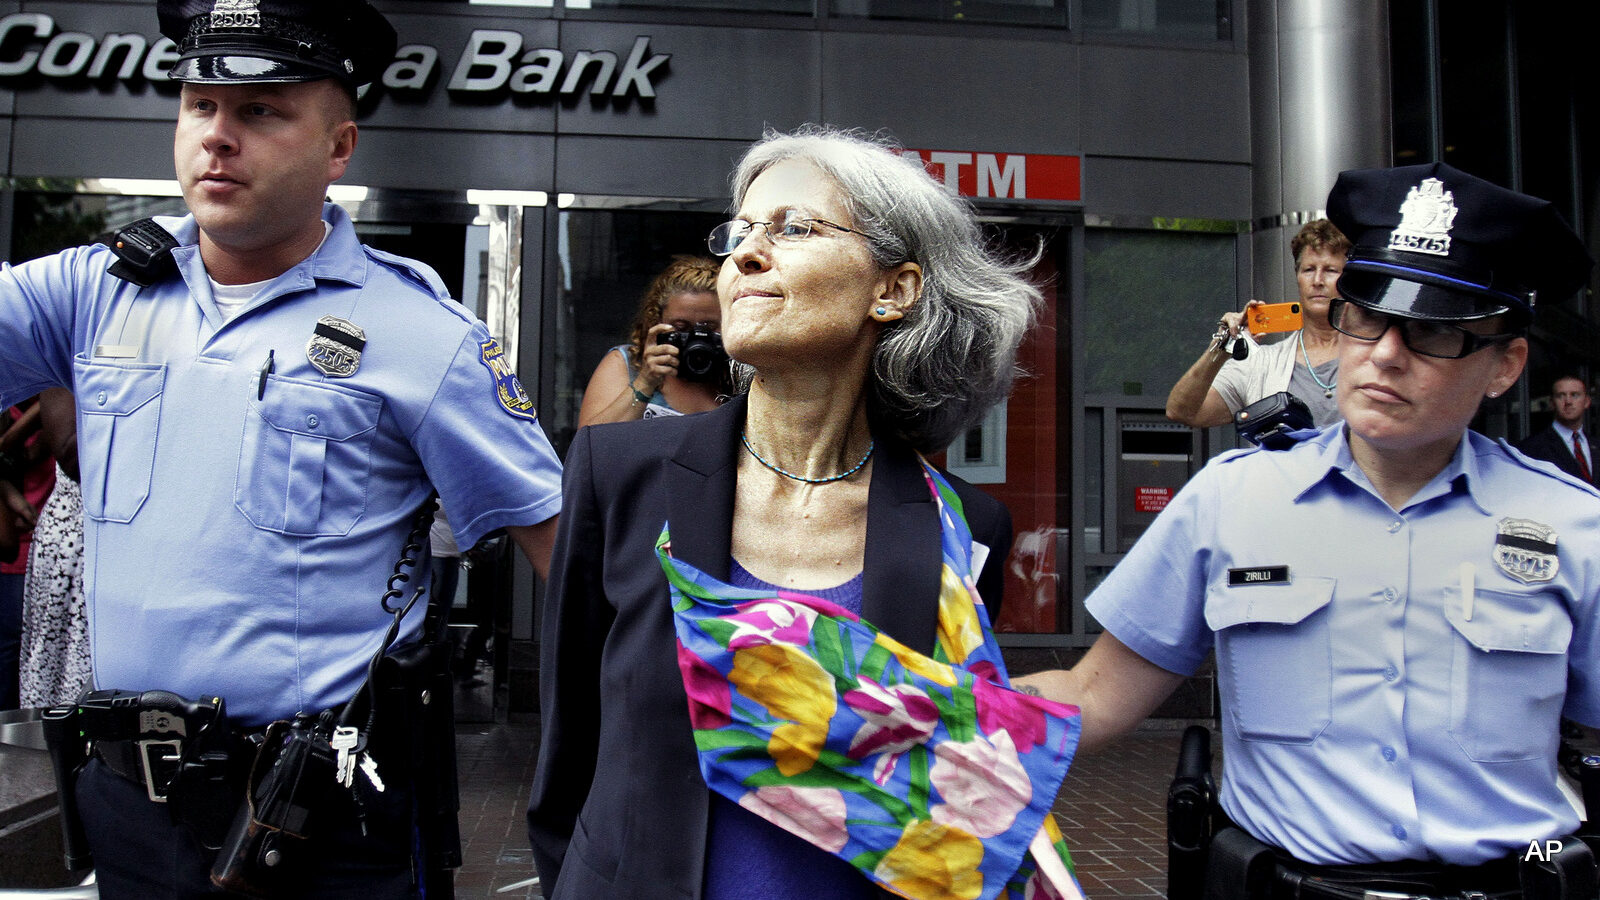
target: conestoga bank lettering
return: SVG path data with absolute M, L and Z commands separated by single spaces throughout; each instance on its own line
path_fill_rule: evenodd
M 524 48 L 525 40 L 519 32 L 497 29 L 473 30 L 461 52 L 452 60 L 441 61 L 441 51 L 432 45 L 416 43 L 401 46 L 379 81 L 389 91 L 424 92 L 439 81 L 436 76 L 446 64 L 451 68 L 446 90 L 456 93 L 490 93 L 503 90 L 517 94 L 570 96 L 583 93 L 649 99 L 656 97 L 654 79 L 662 74 L 671 54 L 651 53 L 649 35 L 638 36 L 625 55 L 602 49 L 569 51 L 553 48 Z M 53 16 L 36 12 L 17 12 L 0 19 L 0 80 L 37 76 L 58 82 L 105 81 L 166 83 L 166 73 L 179 56 L 171 40 L 134 33 L 110 33 L 97 38 L 85 32 L 62 30 Z

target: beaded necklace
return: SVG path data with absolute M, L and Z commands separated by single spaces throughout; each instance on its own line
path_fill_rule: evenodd
M 1325 398 L 1332 398 L 1337 384 L 1337 373 L 1330 382 L 1324 383 L 1317 374 L 1310 360 L 1304 339 L 1304 333 L 1303 328 L 1298 334 L 1299 344 L 1305 359 L 1308 370 L 1315 383 L 1324 390 Z
M 812 484 L 825 484 L 845 479 L 859 471 L 869 460 L 875 449 L 875 440 L 869 441 L 869 447 L 861 459 L 849 470 L 837 475 L 823 478 L 810 478 L 792 473 L 767 461 L 753 449 L 748 440 L 747 433 L 741 431 L 741 440 L 746 450 L 751 454 L 754 459 L 767 468 L 781 475 L 797 481 Z

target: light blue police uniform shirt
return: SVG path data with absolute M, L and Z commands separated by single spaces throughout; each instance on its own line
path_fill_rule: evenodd
M 1579 819 L 1556 785 L 1559 717 L 1600 724 L 1596 605 L 1600 600 L 1600 493 L 1469 430 L 1452 461 L 1397 513 L 1382 500 L 1349 454 L 1343 426 L 1336 423 L 1288 451 L 1244 451 L 1215 459 L 1189 482 L 1088 601 L 1089 610 L 1115 638 L 1161 668 L 1188 675 L 1215 649 L 1225 766 L 1220 802 L 1229 816 L 1259 838 L 1313 864 L 1350 864 L 1413 859 L 1477 865 L 1574 830 Z M 1552 528 L 1556 557 L 1514 549 L 1498 536 L 1510 518 Z M 1286 580 L 1258 573 L 1287 566 Z M 1512 570 L 1550 579 L 1525 583 Z
M 159 219 L 181 244 L 174 254 L 180 275 L 143 289 L 105 273 L 115 257 L 103 245 L 76 249 L 0 270 L 0 407 L 57 384 L 71 386 L 77 399 L 85 530 L 85 578 L 96 687 L 224 697 L 231 718 L 248 726 L 331 707 L 353 696 L 391 618 L 379 605 L 417 509 L 435 487 L 448 508 L 459 545 L 470 546 L 494 528 L 539 523 L 559 512 L 561 469 L 534 411 L 484 326 L 449 299 L 435 272 L 419 263 L 363 247 L 343 209 L 330 204 L 323 211 L 331 230 L 318 252 L 268 284 L 233 320 L 223 324 L 199 255 L 193 217 Z M 321 316 L 346 319 L 366 332 L 358 367 L 349 377 L 328 377 L 311 365 L 308 346 Z M 401 641 L 417 632 L 423 613 L 420 602 L 403 627 Z M 275 370 L 260 381 L 270 350 Z

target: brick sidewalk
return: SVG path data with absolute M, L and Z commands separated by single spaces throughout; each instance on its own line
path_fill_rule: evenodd
M 1165 804 L 1168 787 L 1176 767 L 1181 731 L 1145 731 L 1126 737 L 1100 753 L 1075 760 L 1056 802 L 1055 813 L 1073 857 L 1082 888 L 1090 900 L 1110 897 L 1164 898 L 1166 887 Z
M 1125 738 L 1101 754 L 1076 760 L 1054 807 L 1088 898 L 1162 898 L 1165 891 L 1165 795 L 1175 767 L 1180 732 L 1174 731 L 1144 731 Z M 534 875 L 524 822 L 524 811 L 531 782 L 538 728 L 531 723 L 458 728 L 459 767 L 461 786 L 461 826 L 464 862 L 455 879 L 459 899 L 536 900 L 541 896 L 536 886 L 525 884 Z

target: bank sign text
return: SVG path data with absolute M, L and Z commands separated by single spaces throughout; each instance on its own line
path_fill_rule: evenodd
M 615 98 L 654 99 L 656 78 L 663 74 L 671 54 L 652 53 L 649 36 L 639 36 L 624 54 L 602 49 L 567 52 L 556 48 L 527 47 L 520 32 L 497 29 L 475 29 L 453 62 L 443 61 L 437 47 L 418 43 L 401 46 L 379 81 L 387 91 L 422 92 L 442 80 L 451 93 L 575 96 L 584 93 Z M 47 80 L 76 80 L 165 83 L 167 73 L 180 55 L 172 41 L 164 37 L 152 41 L 139 33 L 110 33 L 98 39 L 88 33 L 59 30 L 54 18 L 42 12 L 17 12 L 0 19 L 0 81 L 37 75 Z

